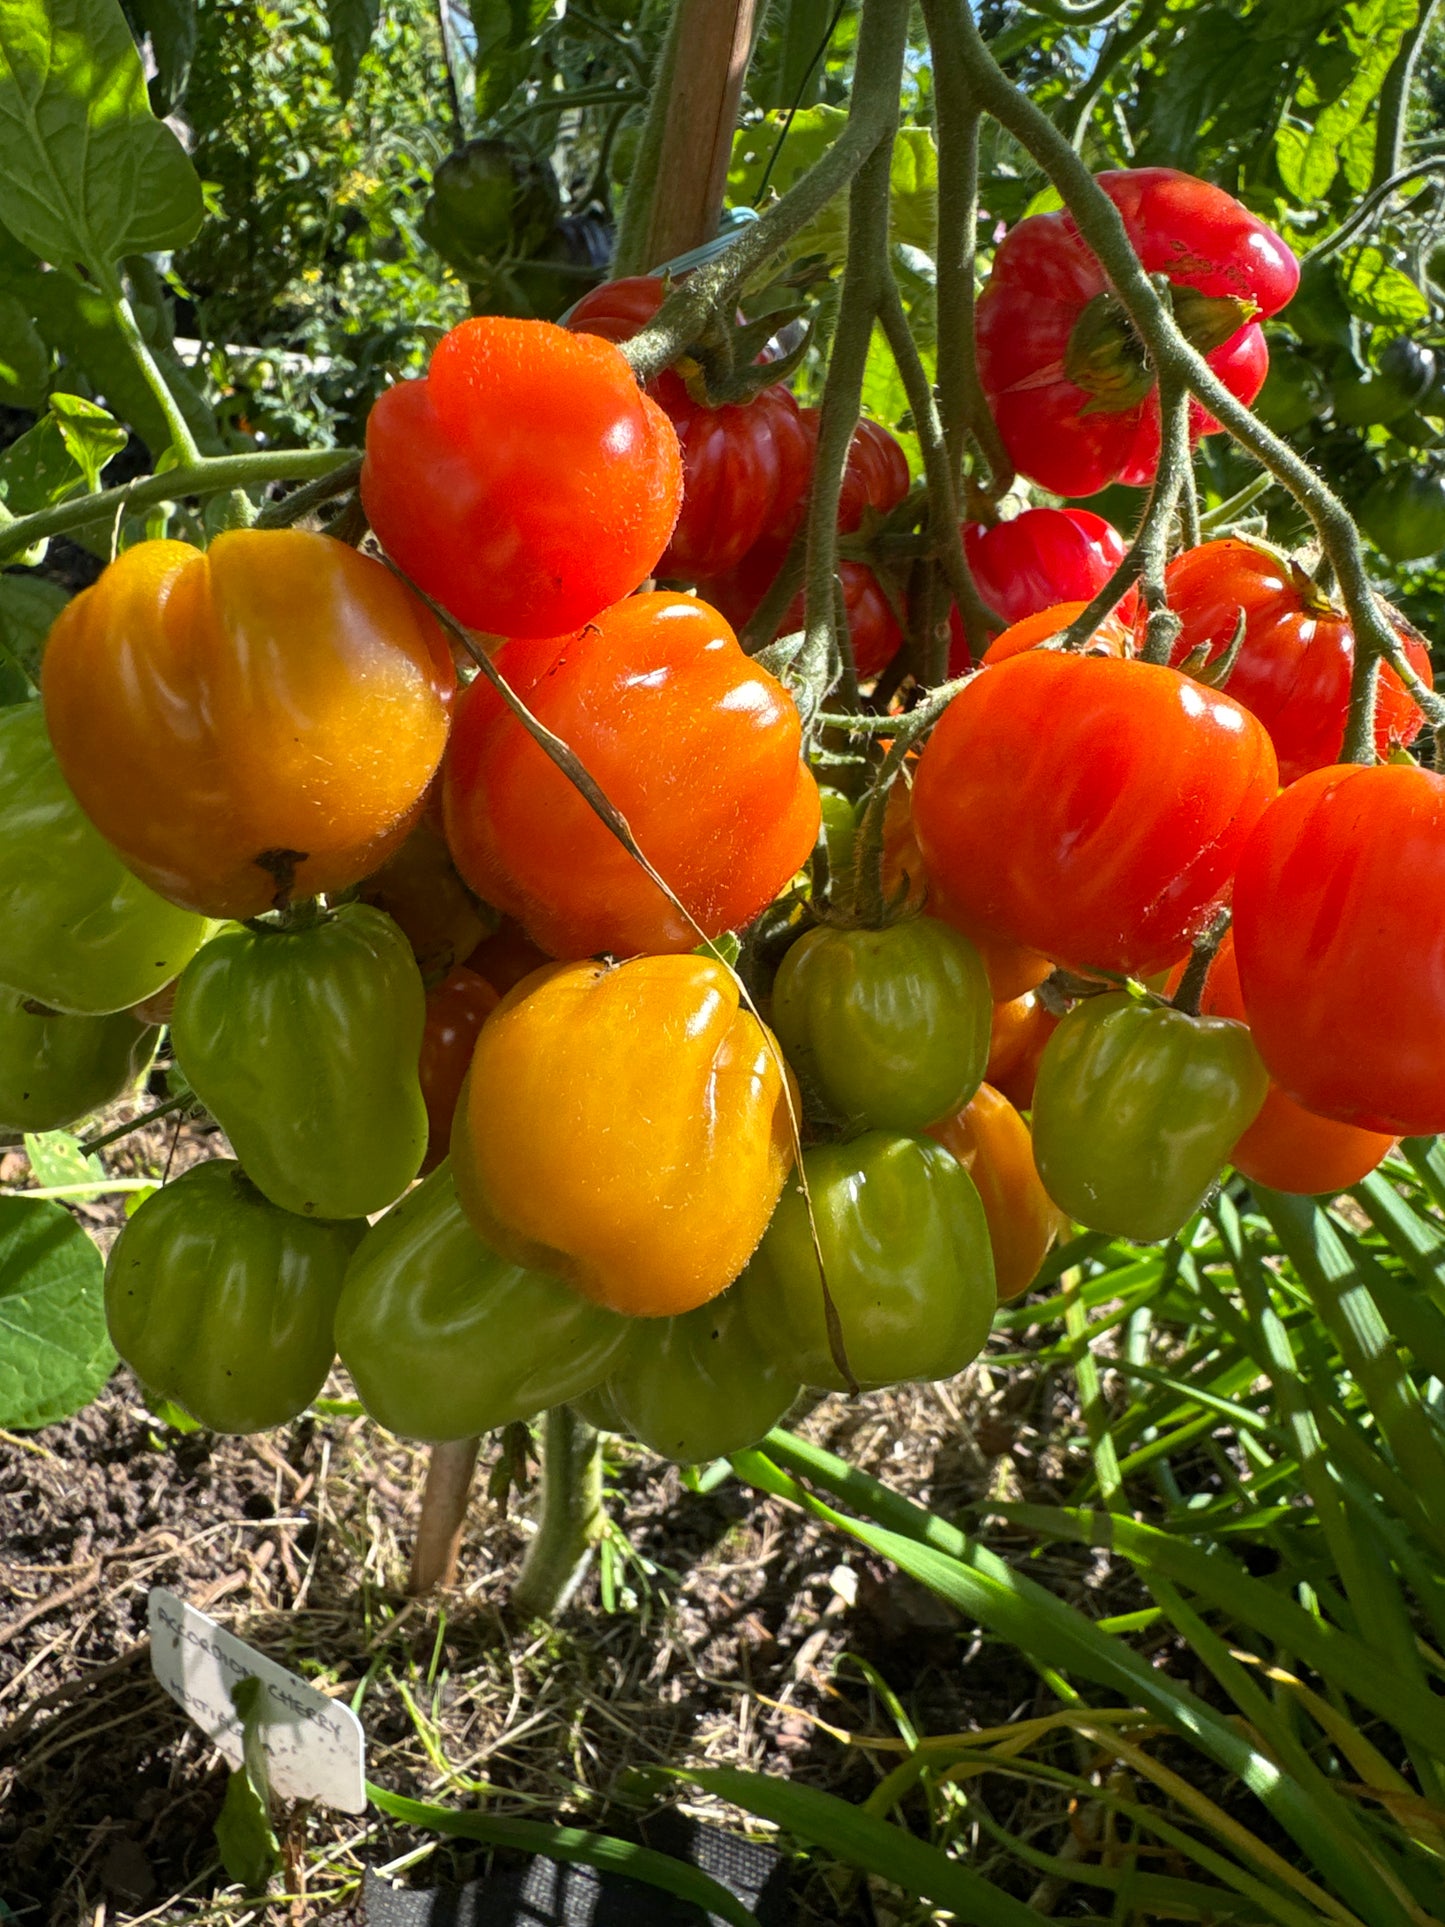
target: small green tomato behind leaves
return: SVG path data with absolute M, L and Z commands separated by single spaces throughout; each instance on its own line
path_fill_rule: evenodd
M 155 1053 L 161 1032 L 124 1011 L 106 1016 L 75 1016 L 52 1012 L 12 991 L 0 990 L 0 1129 L 13 1132 L 43 1132 L 63 1128 L 101 1108 L 132 1090 Z
M 1264 1103 L 1268 1080 L 1246 1026 L 1228 1019 L 1195 1016 L 1121 991 L 1084 999 L 1062 1020 L 1043 1053 L 1033 1100 L 1033 1145 L 1038 1169 L 1048 1194 L 1072 1219 L 1090 1228 L 1144 1243 L 1174 1236 L 1203 1201 L 1234 1145 Z

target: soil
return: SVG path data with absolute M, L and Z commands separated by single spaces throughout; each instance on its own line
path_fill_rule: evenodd
M 474 1875 L 486 1856 L 370 1815 L 294 1812 L 286 1836 L 288 1901 L 247 1902 L 219 1868 L 213 1826 L 225 1788 L 225 1766 L 151 1678 L 146 1631 L 147 1589 L 163 1583 L 329 1693 L 359 1701 L 373 1782 L 415 1797 L 639 1834 L 649 1813 L 680 1799 L 676 1786 L 643 1785 L 645 1769 L 704 1762 L 742 1765 L 864 1799 L 894 1760 L 843 1744 L 817 1724 L 896 1738 L 899 1715 L 935 1735 L 990 1725 L 1053 1703 L 1019 1653 L 984 1639 L 924 1589 L 732 1478 L 704 1497 L 638 1446 L 609 1443 L 610 1610 L 595 1567 L 556 1627 L 518 1626 L 506 1608 L 535 1493 L 488 1496 L 500 1444 L 491 1440 L 478 1471 L 456 1590 L 424 1602 L 406 1598 L 407 1565 L 426 1457 L 359 1416 L 319 1414 L 250 1440 L 174 1431 L 155 1417 L 123 1370 L 95 1404 L 69 1421 L 23 1437 L 0 1435 L 0 1897 L 26 1927 L 153 1921 L 357 1921 L 362 1873 L 407 1862 L 393 1877 L 423 1887 Z M 945 1515 L 1001 1491 L 1059 1503 L 1084 1467 L 1082 1440 L 1065 1386 L 1027 1368 L 983 1364 L 952 1384 L 822 1402 L 798 1428 Z M 1129 1582 L 1085 1553 L 1029 1551 L 1031 1573 L 1097 1613 L 1138 1604 Z M 116 1146 L 112 1168 L 146 1171 L 216 1153 L 216 1136 L 166 1119 Z M 799 1869 L 797 1921 L 838 1923 L 846 1912 L 836 1868 Z M 880 1890 L 878 1920 L 932 1920 L 927 1908 L 904 1913 Z M 113 1235 L 116 1215 L 104 1204 L 86 1212 L 99 1243 Z M 685 1811 L 760 1828 L 695 1795 Z M 23 1182 L 23 1157 L 0 1160 L 0 1184 Z M 353 1396 L 339 1371 L 327 1394 Z

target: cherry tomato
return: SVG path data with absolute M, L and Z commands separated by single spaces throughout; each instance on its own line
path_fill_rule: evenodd
M 569 745 L 627 820 L 640 847 L 710 937 L 747 924 L 806 862 L 817 837 L 820 813 L 816 784 L 800 759 L 801 725 L 793 701 L 784 688 L 745 656 L 717 612 L 693 597 L 652 592 L 623 601 L 576 636 L 509 643 L 498 656 L 499 668 L 537 716 Z M 459 870 L 480 896 L 512 915 L 545 951 L 564 957 L 691 950 L 699 937 L 481 677 L 460 703 L 443 787 L 448 835 Z
M 1057 1205 L 1084 1226 L 1141 1242 L 1163 1240 L 1177 1233 L 1203 1201 L 1235 1144 L 1264 1102 L 1268 1080 L 1246 1026 L 1223 1018 L 1189 1016 L 1166 1005 L 1138 1001 L 1126 992 L 1110 992 L 1082 1000 L 1061 1020 L 1042 1057 L 1033 1111 L 1033 1146 L 1043 1184 Z
M 1085 509 L 1033 508 L 991 527 L 969 523 L 963 530 L 965 551 L 978 589 L 984 601 L 1011 625 L 1065 601 L 1086 604 L 1111 576 L 1127 550 L 1123 537 L 1105 519 Z M 1130 621 L 1138 594 L 1130 590 L 1120 613 Z
M 487 316 L 468 319 L 446 334 L 433 352 L 427 377 L 399 384 L 378 398 L 367 424 L 361 496 L 376 537 L 400 567 L 465 625 L 494 635 L 552 636 L 587 622 L 650 575 L 676 523 L 682 492 L 682 463 L 676 435 L 662 410 L 639 388 L 624 358 L 613 344 L 546 323 Z
M 980 376 L 1005 445 L 1019 472 L 1061 496 L 1090 496 L 1115 480 L 1139 485 L 1153 478 L 1159 447 L 1159 411 L 1154 375 L 1100 264 L 1069 214 L 1063 211 L 1028 216 L 1004 236 L 977 309 Z M 1299 282 L 1298 262 L 1281 238 L 1220 188 L 1169 168 L 1142 168 L 1101 173 L 1097 185 L 1113 200 L 1146 271 L 1171 283 L 1176 321 L 1229 391 L 1248 403 L 1263 385 L 1269 359 L 1259 321 L 1285 306 Z M 1216 431 L 1218 423 L 1190 402 L 1190 437 Z
M 650 956 L 611 967 L 588 963 L 551 966 L 515 987 L 482 1028 L 454 1127 L 451 1158 L 461 1205 L 484 1242 L 515 1262 L 551 1272 L 608 1309 L 643 1317 L 672 1315 L 709 1301 L 736 1279 L 764 1231 L 793 1159 L 793 1133 L 781 1054 L 775 1041 L 739 1003 L 738 982 L 717 961 L 694 956 Z
M 796 437 L 797 405 L 787 388 L 774 384 L 747 403 L 708 407 L 693 400 L 680 376 L 669 369 L 648 385 L 648 393 L 666 413 L 679 437 L 684 475 L 682 508 L 668 545 L 657 565 L 657 575 L 696 581 L 732 569 L 775 520 L 787 462 L 780 445 Z M 667 293 L 665 281 L 649 275 L 608 283 L 585 294 L 568 316 L 567 328 L 618 341 L 629 339 L 653 318 Z
M 451 1132 L 458 1101 L 481 1027 L 499 1001 L 499 993 L 492 985 L 469 969 L 458 967 L 427 994 L 425 1019 L 419 1055 L 419 1077 L 428 1120 L 428 1145 L 419 1173 L 424 1176 L 436 1168 L 448 1154 Z
M 1230 1161 L 1247 1179 L 1278 1191 L 1309 1195 L 1332 1195 L 1362 1180 L 1394 1146 L 1394 1138 L 1310 1113 L 1272 1081 L 1262 1108 L 1231 1150 Z M 1227 933 L 1210 967 L 1201 1002 L 1201 1013 L 1245 1021 L 1246 1013 L 1231 932 Z M 1183 974 L 1183 965 L 1174 972 L 1166 989 L 1172 994 Z
M 984 1079 L 1021 1111 L 1031 1108 L 1039 1062 L 1059 1019 L 1031 992 L 994 1005 L 990 1050 Z
M 1225 538 L 1178 555 L 1166 570 L 1167 599 L 1183 625 L 1172 656 L 1176 664 L 1203 646 L 1212 662 L 1230 646 L 1242 617 L 1245 625 L 1241 649 L 1225 688 L 1264 723 L 1276 748 L 1281 781 L 1287 785 L 1308 771 L 1338 761 L 1346 727 L 1354 653 L 1353 634 L 1345 618 L 1302 573 L 1267 550 L 1243 541 Z M 1418 734 L 1424 719 L 1393 670 L 1382 667 L 1377 694 L 1376 749 L 1383 759 L 1394 744 L 1409 744 Z M 1428 650 L 1415 632 L 1399 627 L 1410 663 L 1428 684 L 1432 679 Z
M 967 1105 L 954 1116 L 930 1127 L 928 1133 L 955 1157 L 972 1178 L 984 1208 L 993 1256 L 999 1302 L 1014 1299 L 1028 1289 L 1065 1221 L 1044 1188 L 1037 1171 L 1029 1128 L 1012 1103 L 985 1081 Z
M 1314 771 L 1286 790 L 1259 821 L 1240 858 L 1235 888 L 1235 948 L 1246 1011 L 1258 1048 L 1272 1077 L 1297 1102 L 1322 1116 L 1390 1136 L 1426 1135 L 1445 1129 L 1445 959 L 1441 950 L 1442 909 L 1445 905 L 1445 777 L 1411 767 L 1342 765 Z
M 1175 961 L 1218 911 L 1242 846 L 1277 789 L 1274 752 L 1261 725 L 1237 703 L 1162 666 L 1033 650 L 981 672 L 949 705 L 921 755 L 913 798 L 914 825 L 930 877 L 978 925 L 1072 967 L 1145 976 Z
M 991 1005 L 987 975 L 975 949 L 945 924 L 925 915 L 876 930 L 820 925 L 788 949 L 773 985 L 772 1025 L 805 1091 L 818 1096 L 848 1126 L 908 1131 L 922 1128 L 963 1106 L 981 1082 L 987 1057 Z
M 298 897 L 342 891 L 374 871 L 411 830 L 445 745 L 455 677 L 443 632 L 430 614 L 384 566 L 324 534 L 246 529 L 221 534 L 204 554 L 178 541 L 143 541 L 128 549 L 62 611 L 51 632 L 42 675 L 46 720 L 60 767 L 85 812 L 133 872 L 167 900 L 207 916 L 248 918 Z

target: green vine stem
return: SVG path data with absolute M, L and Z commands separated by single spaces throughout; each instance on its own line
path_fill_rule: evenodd
M 602 1501 L 602 1459 L 599 1433 L 568 1406 L 550 1409 L 543 1418 L 541 1491 L 537 1530 L 529 1545 L 511 1595 L 512 1610 L 523 1620 L 552 1619 L 565 1607 L 586 1570 L 606 1525 Z
M 834 590 L 838 564 L 837 510 L 849 448 L 857 424 L 872 332 L 890 277 L 888 256 L 892 157 L 909 11 L 907 0 L 866 0 L 857 49 L 857 73 L 875 87 L 881 80 L 891 104 L 873 148 L 854 179 L 850 195 L 848 241 L 830 362 L 821 400 L 817 449 L 807 513 L 807 557 L 805 575 L 805 661 L 829 661 L 835 646 L 844 656 L 845 684 L 852 668 L 850 647 L 837 619 Z M 856 86 L 851 118 L 866 111 Z
M 281 528 L 292 525 L 325 504 L 355 487 L 360 477 L 362 458 L 357 455 L 292 491 L 260 512 L 254 526 L 261 529 Z
M 1180 333 L 1136 255 L 1117 209 L 1102 191 L 1065 136 L 1003 73 L 978 31 L 968 0 L 935 0 L 950 13 L 957 52 L 965 61 L 979 101 L 1040 165 L 1057 188 L 1085 240 L 1103 265 L 1159 376 L 1175 375 L 1227 431 L 1294 496 L 1308 514 L 1335 575 L 1356 642 L 1357 670 L 1346 746 L 1357 755 L 1372 754 L 1360 716 L 1372 661 L 1383 657 L 1411 688 L 1409 666 L 1401 643 L 1384 617 L 1367 575 L 1358 532 L 1346 507 L 1316 471 L 1237 400 Z M 1421 686 L 1411 690 L 1437 734 L 1445 730 L 1445 699 Z
M 983 455 L 989 471 L 988 494 L 996 500 L 1011 484 L 1015 473 L 995 424 L 979 379 L 974 321 L 978 198 L 980 111 L 969 90 L 961 64 L 951 56 L 941 36 L 942 12 L 937 0 L 924 0 L 923 13 L 934 55 L 935 133 L 938 156 L 937 339 L 937 387 L 955 497 L 961 492 L 964 439 L 970 436 Z
M 660 309 L 655 321 L 621 347 L 640 381 L 646 382 L 662 372 L 691 344 L 715 311 L 726 311 L 748 279 L 823 210 L 831 199 L 848 185 L 898 119 L 900 62 L 887 59 L 890 44 L 905 35 L 908 9 L 900 0 L 863 0 L 849 117 L 837 139 L 808 171 L 755 222 L 747 224 L 719 257 L 687 276 Z
M 896 283 L 890 272 L 885 278 L 879 316 L 901 378 L 922 452 L 930 506 L 930 528 L 936 553 L 958 607 L 969 647 L 977 654 L 1003 625 L 979 594 L 962 544 L 960 513 L 943 426 L 935 399 L 911 332 Z M 947 674 L 948 630 L 946 619 L 934 625 L 927 639 L 921 679 L 928 686 L 942 682 Z
M 1436 155 L 1402 167 L 1367 193 L 1343 223 L 1302 256 L 1302 263 L 1307 264 L 1329 258 L 1367 228 L 1374 216 L 1402 186 L 1445 171 L 1445 155 Z
M 114 488 L 71 499 L 0 525 L 0 564 L 44 539 L 162 502 L 216 494 L 283 480 L 310 480 L 325 476 L 348 464 L 359 464 L 360 456 L 350 449 L 310 450 L 286 449 L 207 458 Z
M 1376 188 L 1401 169 L 1410 91 L 1417 59 L 1432 21 L 1439 0 L 1422 0 L 1415 21 L 1405 35 L 1388 71 L 1381 91 L 1377 119 L 1371 186 Z
M 611 272 L 617 278 L 644 274 L 651 265 L 645 254 L 672 91 L 673 78 L 686 8 L 675 3 L 651 80 L 645 119 L 619 219 Z
M 201 453 L 176 397 L 144 338 L 118 276 L 107 266 L 100 285 L 133 358 L 162 411 L 170 438 L 170 446 L 180 463 L 191 467 L 202 459 Z

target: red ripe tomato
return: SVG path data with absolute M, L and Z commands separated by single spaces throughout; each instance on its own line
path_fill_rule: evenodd
M 428 1117 L 427 1151 L 419 1174 L 424 1176 L 439 1165 L 448 1153 L 454 1117 L 477 1037 L 486 1019 L 501 999 L 494 986 L 466 967 L 458 967 L 427 994 L 425 1021 L 419 1055 L 419 1079 Z
M 1146 976 L 1180 957 L 1225 899 L 1240 849 L 1278 787 L 1274 753 L 1262 726 L 1242 706 L 1163 667 L 1137 661 L 1032 650 L 979 674 L 949 705 L 921 755 L 913 795 L 913 819 L 929 877 L 978 926 L 1075 968 Z
M 802 435 L 786 444 L 780 502 L 791 493 L 792 513 L 776 515 L 769 529 L 732 570 L 704 584 L 701 592 L 739 629 L 747 623 L 772 584 L 785 559 L 805 509 L 817 439 L 818 410 L 798 410 Z M 860 420 L 851 443 L 839 500 L 838 527 L 841 534 L 854 533 L 867 510 L 884 515 L 907 496 L 910 480 L 906 457 L 894 437 L 876 422 Z M 902 633 L 888 596 L 874 571 L 857 560 L 842 560 L 839 567 L 855 665 L 860 679 L 867 682 L 881 673 L 901 645 Z M 803 626 L 805 600 L 800 592 L 789 604 L 776 632 L 783 635 Z
M 1394 1138 L 1314 1114 L 1297 1103 L 1272 1081 L 1262 1108 L 1232 1149 L 1229 1160 L 1244 1177 L 1277 1191 L 1306 1195 L 1333 1195 L 1358 1182 L 1379 1164 L 1395 1143 Z M 1201 1013 L 1247 1022 L 1232 933 L 1227 933 L 1212 963 L 1201 1000 Z M 1165 993 L 1173 995 L 1183 975 L 1183 964 L 1172 973 Z
M 1211 660 L 1224 653 L 1233 640 L 1242 614 L 1245 624 L 1242 648 L 1226 685 L 1229 693 L 1262 720 L 1275 746 L 1283 784 L 1339 759 L 1346 726 L 1354 652 L 1352 631 L 1344 617 L 1302 575 L 1268 551 L 1241 540 L 1224 539 L 1184 552 L 1166 569 L 1167 598 L 1183 625 L 1172 659 L 1178 664 L 1195 649 L 1207 646 Z M 1376 717 L 1376 753 L 1385 758 L 1393 745 L 1412 742 L 1422 726 L 1422 715 L 1393 671 L 1386 665 L 1380 673 Z M 1433 681 L 1428 652 L 1419 636 L 1402 626 L 1398 628 L 1411 664 L 1427 683 Z
M 683 594 L 651 593 L 627 598 L 575 636 L 508 643 L 496 658 L 501 672 L 541 721 L 567 742 L 629 823 L 640 847 L 710 937 L 746 924 L 785 886 L 813 850 L 821 817 L 816 783 L 800 760 L 801 722 L 788 691 L 742 654 L 727 624 L 708 604 Z M 461 700 L 443 775 L 447 833 L 458 869 L 477 894 L 516 918 L 540 947 L 559 958 L 688 952 L 699 938 L 512 714 L 489 682 L 479 677 Z
M 731 570 L 774 521 L 785 476 L 791 490 L 792 446 L 798 439 L 796 401 L 783 385 L 772 385 L 748 403 L 710 408 L 693 401 L 681 377 L 669 370 L 648 385 L 648 392 L 673 422 L 681 447 L 684 473 L 683 504 L 670 541 L 657 566 L 658 575 L 695 581 Z M 595 288 L 576 305 L 565 324 L 571 329 L 617 341 L 627 340 L 653 319 L 668 291 L 661 277 L 630 277 Z
M 682 495 L 682 464 L 676 436 L 664 412 L 639 388 L 625 360 L 611 344 L 545 323 L 487 316 L 465 320 L 438 343 L 425 378 L 399 384 L 379 397 L 368 420 L 360 493 L 372 528 L 396 563 L 468 627 L 500 635 L 549 636 L 583 624 L 650 575 L 674 527 Z
M 1235 945 L 1248 1020 L 1267 1070 L 1291 1097 L 1319 1115 L 1392 1136 L 1427 1135 L 1445 1127 L 1445 778 L 1407 765 L 1338 765 L 1312 772 L 1287 789 L 1263 816 L 1243 849 L 1235 887 Z
M 1034 508 L 991 528 L 977 523 L 964 525 L 963 536 L 966 555 L 981 597 L 1010 625 L 1046 609 L 1066 601 L 1086 605 L 1114 572 L 1127 550 L 1123 537 L 1105 519 L 1083 509 Z M 1118 610 L 1124 620 L 1132 620 L 1138 594 L 1131 589 Z
M 1006 448 L 1020 472 L 1059 495 L 1087 496 L 1116 480 L 1139 485 L 1152 479 L 1159 451 L 1159 413 L 1154 378 L 1101 266 L 1066 211 L 1032 215 L 1013 228 L 1000 244 L 977 314 L 980 375 Z M 1263 385 L 1269 359 L 1258 320 L 1283 308 L 1298 286 L 1299 265 L 1282 239 L 1223 190 L 1170 168 L 1102 172 L 1097 184 L 1113 200 L 1145 269 L 1173 283 L 1176 319 L 1230 392 L 1248 403 Z M 1214 432 L 1218 425 L 1196 403 L 1190 403 L 1191 436 Z

